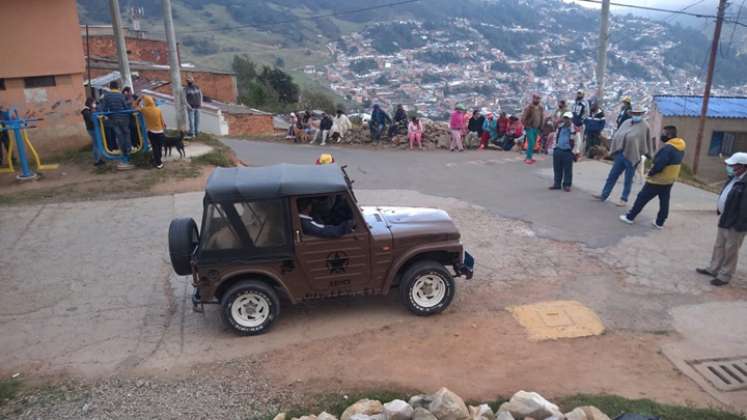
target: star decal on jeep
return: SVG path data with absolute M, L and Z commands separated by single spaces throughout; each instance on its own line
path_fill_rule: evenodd
M 349 264 L 349 259 L 346 253 L 342 251 L 336 251 L 331 253 L 327 257 L 326 264 L 330 274 L 338 274 L 345 273 L 346 269 Z

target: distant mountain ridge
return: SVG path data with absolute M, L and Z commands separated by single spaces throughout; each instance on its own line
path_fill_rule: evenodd
M 352 13 L 340 13 L 394 2 L 394 0 L 349 0 L 343 3 L 332 0 L 174 0 L 175 20 L 179 37 L 188 56 L 198 62 L 210 61 L 226 68 L 232 56 L 239 53 L 247 53 L 268 64 L 287 63 L 288 67 L 300 69 L 306 64 L 319 64 L 328 60 L 329 54 L 325 47 L 329 42 L 338 41 L 343 33 L 360 32 L 372 37 L 381 53 L 395 52 L 400 48 L 409 48 L 423 41 L 401 27 L 398 32 L 376 33 L 376 24 L 382 22 L 416 20 L 431 28 L 441 28 L 454 32 L 454 36 L 468 36 L 451 23 L 456 18 L 467 19 L 490 45 L 504 50 L 507 55 L 515 58 L 528 57 L 548 44 L 586 59 L 595 57 L 596 35 L 599 24 L 598 12 L 555 0 L 461 0 L 456 3 L 450 0 L 430 0 Z M 702 76 L 705 58 L 710 42 L 704 34 L 690 27 L 676 26 L 625 15 L 613 15 L 610 41 L 622 52 L 611 57 L 611 71 L 615 66 L 639 77 L 644 77 L 654 69 L 639 68 L 627 61 L 624 53 L 666 46 L 661 67 L 669 65 L 684 69 L 694 77 Z M 728 86 L 747 84 L 743 71 L 747 66 L 747 57 L 736 48 L 724 49 L 717 68 L 716 83 Z M 110 22 L 109 10 L 98 0 L 77 0 L 83 23 Z M 133 6 L 141 7 L 145 10 L 144 27 L 160 30 L 160 2 L 141 0 L 119 0 L 123 10 Z M 534 27 L 550 30 L 567 41 L 562 45 L 533 32 Z M 664 28 L 654 36 L 640 37 L 642 30 L 651 25 Z M 237 31 L 211 31 L 245 24 L 249 29 Z M 310 19 L 299 18 L 333 13 L 341 14 Z M 520 33 L 511 28 L 530 28 Z

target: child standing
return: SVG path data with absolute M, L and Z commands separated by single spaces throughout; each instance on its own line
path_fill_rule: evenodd
M 411 121 L 408 125 L 408 131 L 409 147 L 412 151 L 414 143 L 418 143 L 417 144 L 420 150 L 422 150 L 422 143 L 423 127 L 421 121 L 416 117 L 412 117 Z
M 465 106 L 459 103 L 455 108 L 451 115 L 450 122 L 451 140 L 449 149 L 453 152 L 456 148 L 461 152 L 464 150 L 462 140 L 466 125 L 465 122 Z

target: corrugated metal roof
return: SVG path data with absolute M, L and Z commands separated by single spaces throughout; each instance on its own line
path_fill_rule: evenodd
M 662 95 L 653 97 L 657 109 L 664 117 L 699 117 L 702 106 L 702 96 L 675 96 Z M 713 96 L 709 100 L 707 118 L 724 118 L 747 119 L 747 97 L 735 97 Z

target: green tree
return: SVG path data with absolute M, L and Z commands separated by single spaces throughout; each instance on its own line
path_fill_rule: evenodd
M 304 90 L 301 95 L 301 100 L 299 104 L 302 109 L 321 110 L 332 114 L 335 110 L 335 102 L 331 97 L 321 92 Z
M 261 81 L 273 89 L 277 94 L 279 102 L 283 104 L 290 104 L 298 101 L 299 92 L 299 88 L 293 81 L 292 77 L 277 68 L 270 68 L 265 66 L 258 78 Z

